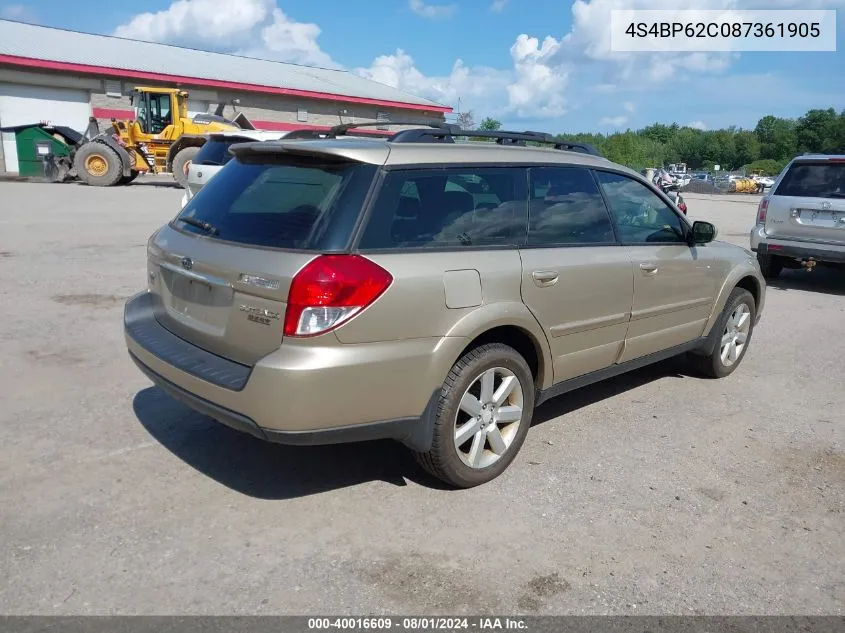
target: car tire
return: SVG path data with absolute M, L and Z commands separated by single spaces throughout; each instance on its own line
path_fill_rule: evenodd
M 91 186 L 112 186 L 118 183 L 122 176 L 123 168 L 121 159 L 117 152 L 103 142 L 90 142 L 81 146 L 76 152 L 74 158 L 74 166 L 77 174 L 82 181 Z
M 194 158 L 199 151 L 201 147 L 189 146 L 180 150 L 173 159 L 172 167 L 174 178 L 180 187 L 185 188 L 188 176 L 187 171 Z
M 712 378 L 723 378 L 734 372 L 741 362 L 751 342 L 756 316 L 756 303 L 750 292 L 742 288 L 734 288 L 714 329 L 719 335 L 712 352 L 708 355 L 691 355 L 690 359 L 697 370 L 705 376 Z
M 531 423 L 535 399 L 535 383 L 530 369 L 524 358 L 515 350 L 507 345 L 493 343 L 480 346 L 468 352 L 454 364 L 442 387 L 435 412 L 432 443 L 429 451 L 414 454 L 418 462 L 430 474 L 456 488 L 469 488 L 488 482 L 497 477 L 509 466 L 522 446 Z
M 777 278 L 783 270 L 783 259 L 779 256 L 757 253 L 757 260 L 764 278 L 769 279 Z

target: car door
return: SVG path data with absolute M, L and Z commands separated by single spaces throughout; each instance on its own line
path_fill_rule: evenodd
M 588 169 L 580 167 L 543 167 L 530 169 L 529 231 L 526 242 L 520 251 L 523 269 L 522 298 L 545 331 L 553 358 L 554 381 L 558 382 L 607 367 L 614 363 L 622 348 L 632 307 L 633 270 L 628 251 L 617 244 L 610 217 L 595 180 Z
M 632 314 L 619 363 L 690 342 L 700 336 L 710 315 L 716 288 L 716 273 L 706 246 L 689 246 L 686 237 L 690 227 L 678 213 L 647 185 L 627 175 L 604 171 L 595 171 L 608 204 L 619 239 L 628 252 L 633 264 L 634 277 Z

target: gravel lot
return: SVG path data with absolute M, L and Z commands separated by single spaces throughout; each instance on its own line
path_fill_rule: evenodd
M 679 362 L 669 362 L 565 396 L 542 407 L 519 458 L 502 478 L 472 491 L 444 491 L 419 472 L 403 448 L 390 442 L 304 449 L 265 444 L 203 418 L 155 390 L 127 358 L 122 337 L 122 304 L 145 283 L 145 238 L 176 213 L 181 192 L 158 179 L 118 188 L 0 182 L 0 390 L 0 612 L 10 614 L 261 614 L 389 613 L 692 614 L 844 614 L 845 596 L 845 411 L 842 396 L 845 278 L 839 270 L 789 271 L 769 291 L 766 311 L 742 367 L 727 380 L 709 381 L 689 376 Z M 689 195 L 690 216 L 716 222 L 722 239 L 744 245 L 757 208 L 755 197 Z

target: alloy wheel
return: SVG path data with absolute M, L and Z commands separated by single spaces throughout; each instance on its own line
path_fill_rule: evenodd
M 720 355 L 720 360 L 724 366 L 729 367 L 733 365 L 737 362 L 743 351 L 747 342 L 750 331 L 751 323 L 751 312 L 749 307 L 744 303 L 740 303 L 734 310 L 729 317 L 721 340 Z
M 524 416 L 524 396 L 521 383 L 513 372 L 503 367 L 495 367 L 485 371 L 474 380 L 462 396 L 455 421 L 454 442 L 458 455 L 464 464 L 474 469 L 486 468 L 500 459 L 511 447 Z

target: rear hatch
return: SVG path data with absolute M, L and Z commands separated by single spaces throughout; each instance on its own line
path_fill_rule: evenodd
M 249 365 L 281 346 L 287 296 L 293 276 L 320 253 L 340 252 L 348 248 L 350 237 L 378 167 L 335 155 L 306 155 L 281 151 L 274 154 L 247 154 L 241 159 L 231 161 L 193 198 L 172 223 L 157 233 L 149 245 L 148 263 L 158 322 L 173 333 L 207 351 Z
M 830 244 L 845 244 L 845 157 L 827 159 L 807 159 L 794 161 L 777 184 L 769 200 L 766 216 L 766 233 L 770 238 Z

